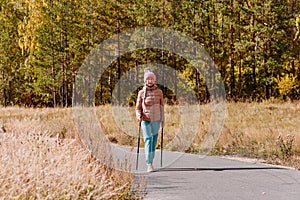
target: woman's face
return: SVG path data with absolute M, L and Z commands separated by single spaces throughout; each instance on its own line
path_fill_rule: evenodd
M 147 78 L 146 81 L 146 85 L 149 86 L 153 86 L 155 82 L 153 78 Z

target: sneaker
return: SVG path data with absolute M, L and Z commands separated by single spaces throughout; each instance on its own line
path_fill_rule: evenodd
M 152 163 L 148 164 L 147 165 L 147 172 L 152 172 L 154 169 Z

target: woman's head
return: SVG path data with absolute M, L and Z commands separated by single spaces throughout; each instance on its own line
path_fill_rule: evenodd
M 149 86 L 154 85 L 154 84 L 156 81 L 156 77 L 154 73 L 148 68 L 147 67 L 144 71 L 144 80 L 145 84 Z

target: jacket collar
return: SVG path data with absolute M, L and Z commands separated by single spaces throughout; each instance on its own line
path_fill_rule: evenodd
M 148 90 L 153 90 L 158 88 L 159 87 L 155 84 L 151 87 L 145 85 L 144 87 Z

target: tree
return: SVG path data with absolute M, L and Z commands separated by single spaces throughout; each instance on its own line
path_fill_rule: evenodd
M 0 94 L 1 104 L 5 106 L 10 105 L 14 105 L 22 102 L 22 93 L 25 88 L 23 84 L 26 78 L 22 72 L 22 63 L 24 63 L 26 58 L 19 47 L 19 44 L 22 43 L 21 39 L 18 35 L 18 26 L 15 26 L 21 23 L 21 20 L 24 15 L 24 13 L 19 10 L 16 4 L 8 0 L 1 0 L 0 3 L 0 74 L 1 72 L 0 81 L 0 88 L 1 92 Z
M 107 38 L 131 28 L 140 27 L 155 27 L 166 29 L 173 29 L 191 37 L 206 50 L 214 61 L 221 74 L 228 98 L 236 100 L 241 99 L 259 100 L 272 97 L 280 97 L 282 93 L 282 81 L 287 85 L 292 84 L 294 89 L 290 98 L 297 98 L 299 89 L 300 55 L 299 16 L 300 2 L 295 0 L 249 0 L 245 1 L 237 0 L 200 0 L 192 1 L 164 0 L 156 1 L 152 0 L 134 1 L 106 0 L 102 1 L 94 0 L 73 1 L 43 0 L 0 0 L 0 48 L 0 98 L 2 106 L 19 104 L 49 106 L 69 106 L 76 97 L 75 77 L 78 70 L 91 51 Z M 164 51 L 165 39 L 165 34 L 162 38 L 162 50 L 148 48 L 150 44 L 144 43 L 144 49 L 129 53 L 123 54 L 121 44 L 116 47 L 100 52 L 98 64 L 108 56 L 118 55 L 116 60 L 109 65 L 98 82 L 92 83 L 89 77 L 86 81 L 91 85 L 96 85 L 96 91 L 88 91 L 88 98 L 91 104 L 96 102 L 100 104 L 111 102 L 114 85 L 118 84 L 118 96 L 122 95 L 119 79 L 126 74 L 136 82 L 140 82 L 143 72 L 139 66 L 149 63 L 158 63 L 161 68 L 157 71 L 162 77 L 162 82 L 170 81 L 165 73 L 165 66 L 172 66 L 175 70 L 171 77 L 174 81 L 174 90 L 176 94 L 182 86 L 176 82 L 179 73 L 184 75 L 189 84 L 201 101 L 208 101 L 210 97 L 206 84 L 214 85 L 212 76 L 210 83 L 205 83 L 202 75 L 185 60 L 172 52 Z M 96 101 L 92 102 L 92 92 L 96 93 Z M 89 72 L 91 76 L 96 73 L 97 67 Z M 291 74 L 298 80 L 285 78 Z M 127 74 L 130 69 L 135 69 L 133 74 Z M 200 50 L 195 47 L 191 50 L 196 53 Z M 171 91 L 163 88 L 167 94 Z M 177 45 L 175 40 L 172 45 Z

